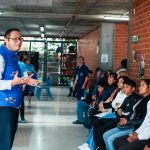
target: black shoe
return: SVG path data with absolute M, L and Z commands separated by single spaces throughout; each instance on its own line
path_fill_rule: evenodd
M 68 94 L 68 97 L 72 96 L 70 95 L 72 94 Z
M 103 147 L 97 146 L 96 147 L 95 145 L 94 150 L 104 150 L 106 149 L 102 146 Z
M 94 149 L 95 150 L 100 150 L 100 147 L 99 146 L 95 146 Z
M 82 124 L 84 123 L 78 120 L 75 121 L 71 123 L 76 124 Z

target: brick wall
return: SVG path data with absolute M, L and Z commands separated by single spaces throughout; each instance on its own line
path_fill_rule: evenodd
M 114 57 L 113 70 L 116 70 L 120 65 L 121 60 L 127 58 L 128 37 L 128 24 L 124 23 L 116 23 L 114 26 Z
M 145 73 L 144 78 L 150 78 L 150 1 L 148 0 L 135 0 L 133 1 L 132 2 L 132 14 L 131 27 L 131 36 L 136 35 L 138 35 L 140 38 L 138 43 L 135 43 L 131 42 L 130 57 L 130 76 L 136 81 L 138 81 L 139 77 L 139 63 L 140 57 L 142 54 L 145 58 Z M 137 55 L 137 59 L 135 63 L 133 62 L 132 55 L 132 50 L 135 50 Z
M 78 55 L 82 55 L 85 59 L 86 64 L 90 67 L 89 68 L 93 70 L 98 66 L 99 62 L 98 54 L 96 53 L 97 51 L 97 44 L 100 37 L 100 30 L 101 29 L 97 28 L 79 40 L 78 41 Z M 114 55 L 113 70 L 115 70 L 120 66 L 120 62 L 122 59 L 127 58 L 127 54 L 128 36 L 128 24 L 124 23 L 116 23 L 114 26 Z
M 89 67 L 91 69 L 94 71 L 97 66 L 98 68 L 99 61 L 97 51 L 97 46 L 99 38 L 100 32 L 98 31 L 100 31 L 99 27 L 95 29 L 80 39 L 78 41 L 78 56 L 80 56 L 80 55 L 84 57 L 85 61 L 85 62 Z

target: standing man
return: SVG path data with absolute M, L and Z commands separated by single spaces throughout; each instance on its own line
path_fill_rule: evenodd
M 4 45 L 0 45 L 0 150 L 11 150 L 13 143 L 18 124 L 18 114 L 20 106 L 22 102 L 21 100 L 22 94 L 22 87 L 24 84 L 37 86 L 36 85 L 38 84 L 38 80 L 33 80 L 30 76 L 25 78 L 21 77 L 21 73 L 20 68 L 18 64 L 18 60 L 16 54 L 17 52 L 20 48 L 22 44 L 23 40 L 19 29 L 10 29 L 6 31 L 4 38 Z
M 76 76 L 75 78 L 74 85 L 73 89 L 75 90 L 76 87 L 76 97 L 79 102 L 81 99 L 81 97 L 85 96 L 84 95 L 84 90 L 87 82 L 89 78 L 88 77 L 88 70 L 89 70 L 87 66 L 85 65 L 84 58 L 81 56 L 79 56 L 78 59 L 78 65 L 75 72 L 75 76 Z M 82 121 L 78 120 L 77 120 L 72 123 L 74 124 L 82 124 Z M 78 114 L 78 109 L 77 112 Z

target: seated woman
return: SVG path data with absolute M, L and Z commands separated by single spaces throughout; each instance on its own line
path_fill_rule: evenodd
M 130 119 L 122 118 L 121 117 L 119 124 L 118 122 L 118 127 L 112 129 L 105 132 L 103 136 L 107 149 L 108 150 L 114 150 L 113 143 L 113 141 L 117 138 L 122 136 L 127 135 L 134 130 L 134 129 L 139 127 L 143 121 L 146 115 L 146 112 L 147 104 L 150 99 L 149 81 L 150 80 L 142 80 L 140 84 L 139 91 L 139 93 L 142 97 L 142 99 L 134 105 L 133 110 L 134 112 Z M 143 86 L 144 85 L 146 86 Z
M 144 148 L 144 150 L 150 150 L 150 141 L 149 139 L 149 144 L 147 144 Z
M 115 150 L 135 150 L 133 149 L 143 150 L 145 145 L 149 143 L 150 135 L 150 131 L 149 133 L 150 129 L 150 96 L 147 104 L 147 112 L 144 120 L 140 127 L 130 134 L 126 136 L 118 137 L 120 138 L 115 139 L 114 144 L 114 146 Z M 147 80 L 143 80 L 142 85 L 141 85 L 143 89 L 143 92 L 150 91 L 149 88 L 150 90 L 150 81 L 148 78 Z M 142 108 L 141 106 L 140 112 L 145 108 Z M 143 95 L 144 97 L 144 94 Z

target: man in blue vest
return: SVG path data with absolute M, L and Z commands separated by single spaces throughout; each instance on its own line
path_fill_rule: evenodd
M 4 38 L 4 45 L 0 45 L 0 150 L 11 150 L 13 143 L 18 124 L 18 114 L 20 106 L 22 102 L 21 100 L 22 94 L 22 86 L 26 84 L 28 85 L 32 85 L 36 86 L 38 84 L 38 80 L 35 80 L 30 77 L 21 77 L 21 72 L 20 68 L 18 64 L 18 60 L 16 56 L 17 51 L 19 50 L 22 44 L 23 39 L 21 36 L 20 30 L 18 29 L 10 29 L 6 31 Z

